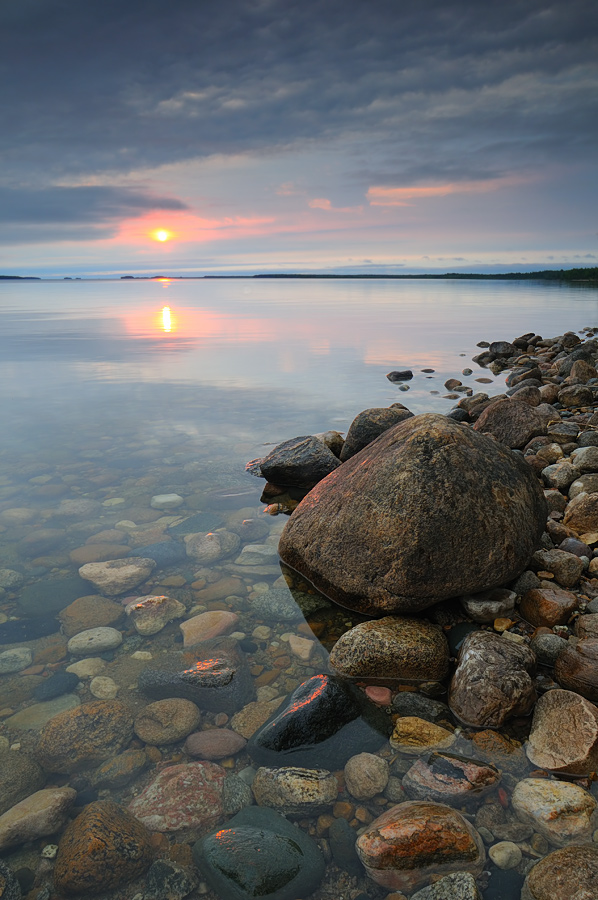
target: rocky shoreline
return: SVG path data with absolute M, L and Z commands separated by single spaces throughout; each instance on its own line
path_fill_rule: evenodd
M 0 524 L 13 539 L 0 570 L 0 787 L 0 895 L 7 900 L 97 896 L 106 900 L 252 900 L 404 900 L 540 900 L 596 896 L 598 869 L 598 338 L 591 329 L 546 340 L 534 334 L 481 346 L 476 362 L 506 376 L 506 394 L 491 398 L 450 378 L 446 398 L 459 401 L 449 415 L 414 415 L 403 403 L 359 413 L 344 439 L 336 431 L 290 439 L 247 469 L 266 478 L 261 512 L 254 487 L 207 489 L 192 453 L 179 479 L 122 479 L 120 496 L 109 472 L 67 471 L 68 482 L 25 470 L 31 504 L 17 508 L 8 478 L 0 487 Z M 409 378 L 389 378 L 404 395 Z M 60 493 L 77 484 L 79 497 Z

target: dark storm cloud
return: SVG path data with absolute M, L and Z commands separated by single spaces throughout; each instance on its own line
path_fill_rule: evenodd
M 0 78 L 3 114 L 0 153 L 3 174 L 42 184 L 49 178 L 105 170 L 119 172 L 216 153 L 233 153 L 289 146 L 301 141 L 370 138 L 369 171 L 388 181 L 425 179 L 440 168 L 455 177 L 492 177 L 514 167 L 587 157 L 595 145 L 598 118 L 595 114 L 598 7 L 593 0 L 504 0 L 499 4 L 472 0 L 326 0 L 124 0 L 5 0 L 0 9 Z

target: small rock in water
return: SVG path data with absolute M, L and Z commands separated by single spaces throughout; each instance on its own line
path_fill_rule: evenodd
M 433 884 L 418 891 L 411 896 L 411 900 L 482 900 L 482 896 L 478 890 L 475 878 L 471 874 L 464 872 L 456 872 L 441 878 Z M 515 900 L 515 893 L 508 898 Z M 508 900 L 505 894 L 504 900 Z
M 2 850 L 55 833 L 61 829 L 67 818 L 68 812 L 76 797 L 76 791 L 69 787 L 61 787 L 37 791 L 18 803 L 0 817 L 0 850 Z
M 4 651 L 0 655 L 0 674 L 8 674 L 18 672 L 27 668 L 31 665 L 33 658 L 33 652 L 28 648 L 24 647 L 20 647 Z
M 146 559 L 139 557 L 128 558 L 87 564 L 78 569 L 80 576 L 93 584 L 100 592 L 110 596 L 116 596 L 136 587 L 147 579 L 157 565 L 153 559 Z
M 184 498 L 175 493 L 170 493 L 168 494 L 162 494 L 153 496 L 150 503 L 151 507 L 155 509 L 163 510 L 176 509 L 184 503 Z
M 541 778 L 525 778 L 516 785 L 511 798 L 513 809 L 520 820 L 529 824 L 554 846 L 561 847 L 568 844 L 582 844 L 590 841 L 593 829 L 592 818 L 598 803 L 587 791 L 575 784 Z
M 591 845 L 587 846 L 574 846 L 554 851 L 539 861 L 528 874 L 522 896 L 526 900 L 554 900 L 562 898 L 580 898 L 580 900 L 592 900 L 596 895 L 596 885 L 598 881 L 598 847 Z
M 171 744 L 179 741 L 186 737 L 200 724 L 200 712 L 197 706 L 189 700 L 178 698 L 173 698 L 154 702 L 145 707 L 137 716 L 134 723 L 135 734 L 147 744 L 154 745 Z
M 214 610 L 205 612 L 184 621 L 179 626 L 183 635 L 183 644 L 184 648 L 192 647 L 201 642 L 229 633 L 234 630 L 239 618 L 235 613 L 222 610 Z
M 529 739 L 525 749 L 528 757 L 535 766 L 566 775 L 582 776 L 598 769 L 598 709 L 590 702 L 572 691 L 552 690 L 540 697 L 535 707 Z
M 412 379 L 413 377 L 413 372 L 409 369 L 404 370 L 394 370 L 387 374 L 388 380 L 392 382 L 399 382 Z
M 79 682 L 78 676 L 73 672 L 64 671 L 56 673 L 39 684 L 33 689 L 32 694 L 33 698 L 38 701 L 46 701 L 70 692 L 76 688 Z
M 185 752 L 192 757 L 209 760 L 216 760 L 233 756 L 244 748 L 247 742 L 245 738 L 231 729 L 219 728 L 205 731 L 200 731 L 189 735 L 185 743 Z
M 54 716 L 43 728 L 37 748 L 37 758 L 43 768 L 50 772 L 70 773 L 86 767 L 96 765 L 116 754 L 128 744 L 133 734 L 133 720 L 129 709 L 117 700 L 107 701 L 97 700 Z
M 358 800 L 367 800 L 383 792 L 387 786 L 389 775 L 388 763 L 380 757 L 369 753 L 360 753 L 348 760 L 344 769 L 345 780 L 349 793 Z
M 116 629 L 109 627 L 99 627 L 80 632 L 72 637 L 67 644 L 67 648 L 70 653 L 76 656 L 86 656 L 100 653 L 114 649 L 122 643 L 122 633 Z
M 331 807 L 337 797 L 338 785 L 335 777 L 328 770 L 296 767 L 284 767 L 276 768 L 262 767 L 258 769 L 252 784 L 252 791 L 259 806 L 271 808 L 282 814 L 294 816 L 305 816 L 320 813 Z
M 151 866 L 146 875 L 146 885 L 144 895 L 144 900 L 181 900 L 197 888 L 198 879 L 194 872 L 189 867 L 180 865 L 167 859 L 157 859 Z
M 125 611 L 126 615 L 130 617 L 138 633 L 144 635 L 152 635 L 158 633 L 171 621 L 184 615 L 186 611 L 186 607 L 176 599 L 161 595 L 153 595 L 139 598 L 127 604 Z
M 225 772 L 221 767 L 212 762 L 193 762 L 168 767 L 159 772 L 142 793 L 129 804 L 128 810 L 151 831 L 164 832 L 174 832 L 191 828 L 198 828 L 205 832 L 218 823 L 223 817 L 223 804 L 222 797 Z
M 119 688 L 113 679 L 107 676 L 100 675 L 91 679 L 89 687 L 90 692 L 95 698 L 105 700 L 113 699 L 118 695 Z

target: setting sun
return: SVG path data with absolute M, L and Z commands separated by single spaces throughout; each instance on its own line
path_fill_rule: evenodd
M 164 242 L 170 239 L 171 235 L 168 231 L 163 229 L 159 229 L 153 233 L 153 237 L 160 242 Z

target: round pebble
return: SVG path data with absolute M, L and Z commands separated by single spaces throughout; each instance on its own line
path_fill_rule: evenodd
M 112 678 L 100 675 L 93 678 L 90 683 L 90 691 L 95 698 L 105 700 L 114 699 L 118 692 L 119 688 Z
M 100 653 L 114 649 L 122 643 L 122 633 L 116 629 L 109 627 L 97 627 L 80 632 L 69 640 L 67 648 L 70 653 L 76 656 L 86 656 Z
M 492 861 L 501 869 L 514 869 L 519 865 L 522 859 L 522 853 L 519 847 L 514 843 L 510 841 L 502 841 L 495 844 L 489 848 L 488 853 Z

